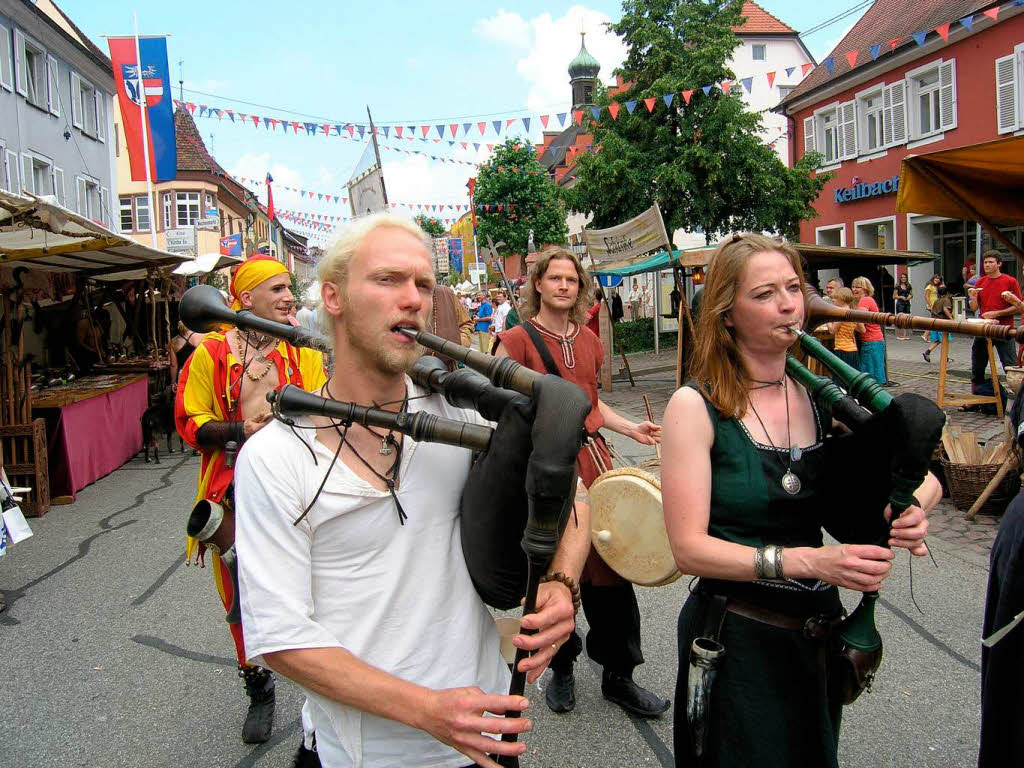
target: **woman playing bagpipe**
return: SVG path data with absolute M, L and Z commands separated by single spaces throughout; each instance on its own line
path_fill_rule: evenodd
M 890 572 L 894 555 L 889 547 L 864 544 L 823 545 L 823 534 L 839 499 L 855 494 L 863 481 L 859 465 L 828 467 L 831 421 L 787 372 L 787 354 L 797 338 L 791 328 L 804 322 L 804 282 L 799 256 L 791 247 L 759 235 L 733 235 L 719 246 L 709 266 L 692 363 L 693 381 L 675 393 L 664 416 L 662 489 L 667 530 L 679 570 L 701 577 L 681 612 L 678 624 L 679 667 L 675 711 L 675 753 L 678 766 L 836 766 L 841 704 L 829 689 L 825 659 L 831 633 L 843 614 L 837 586 L 864 592 L 876 591 Z M 926 513 L 940 498 L 939 484 L 930 474 L 916 491 L 916 501 L 893 524 L 888 540 L 878 542 L 925 556 Z M 882 521 L 881 505 L 874 512 Z

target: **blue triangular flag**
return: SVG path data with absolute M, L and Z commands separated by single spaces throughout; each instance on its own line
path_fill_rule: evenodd
M 522 120 L 524 127 L 525 131 L 529 134 L 530 128 L 531 118 L 527 117 L 523 117 Z
M 919 47 L 924 45 L 925 40 L 928 33 L 924 31 L 913 33 L 912 37 Z
M 473 144 L 475 151 L 479 151 L 481 145 L 479 143 L 475 143 L 475 141 Z
M 601 107 L 591 107 L 590 110 L 592 114 L 595 121 L 600 119 Z
M 233 112 L 229 111 L 228 114 L 228 115 L 232 122 L 236 121 L 235 120 L 235 116 Z
M 873 60 L 877 60 L 877 59 L 880 54 L 881 44 L 874 44 L 869 49 Z
M 364 136 L 365 130 L 365 126 L 361 125 L 356 126 L 358 132 L 361 140 Z
M 343 134 L 342 133 L 344 126 L 337 124 L 334 127 L 336 132 L 339 136 Z
M 199 117 L 203 117 L 207 111 L 207 107 L 205 106 L 200 105 L 199 110 Z
M 709 85 L 707 85 L 702 87 L 703 92 L 705 96 L 708 96 L 713 86 Z
M 448 143 L 450 147 L 454 147 L 455 143 L 454 141 L 448 141 Z
M 389 137 L 390 126 L 382 126 L 381 128 L 383 132 L 385 138 Z
M 410 136 L 412 136 L 416 133 L 416 129 L 415 126 L 409 125 L 411 126 L 407 126 L 407 131 Z
M 472 125 L 471 123 L 462 123 L 462 128 L 464 132 L 464 136 L 468 135 Z
M 825 59 L 822 62 L 830 74 L 834 74 L 835 64 L 834 57 L 829 57 Z
M 624 103 L 626 107 L 629 114 L 632 114 L 636 107 L 637 103 L 636 99 L 631 101 L 628 101 Z
M 444 138 L 444 133 L 445 125 L 441 124 L 436 124 L 435 128 L 438 134 L 438 138 Z
M 785 70 L 787 77 L 792 76 L 793 72 L 795 71 L 796 67 L 790 67 L 785 69 Z
M 752 92 L 752 85 L 753 77 L 748 77 L 740 80 L 741 83 L 746 90 L 750 93 Z
M 663 99 L 666 105 L 666 107 L 670 107 L 674 97 L 675 93 L 668 93 L 663 96 Z
M 316 126 L 314 123 L 304 122 L 304 128 L 308 135 L 312 131 L 315 135 Z
M 268 117 L 264 117 L 263 120 L 265 128 L 269 129 L 269 127 L 271 119 Z
M 568 113 L 559 113 L 557 114 L 557 118 L 559 121 L 560 125 L 564 126 L 565 121 L 567 114 Z
M 963 26 L 969 31 L 972 31 L 973 23 L 973 15 L 969 15 L 959 20 L 959 23 Z
M 496 134 L 500 134 L 502 122 L 501 120 L 492 121 L 492 125 Z

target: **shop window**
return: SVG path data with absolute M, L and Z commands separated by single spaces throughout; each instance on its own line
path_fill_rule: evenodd
M 134 228 L 133 204 L 131 196 L 119 196 L 120 227 L 122 232 L 131 232 Z
M 879 151 L 886 146 L 884 134 L 884 106 L 883 87 L 858 95 L 857 103 L 859 120 L 858 131 L 858 142 L 861 154 L 867 154 Z

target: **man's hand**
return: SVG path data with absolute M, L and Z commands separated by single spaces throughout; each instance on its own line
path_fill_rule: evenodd
M 661 442 L 661 426 L 649 421 L 645 421 L 634 425 L 626 435 L 640 444 L 653 445 Z
M 981 313 L 981 319 L 997 319 L 1000 315 L 999 311 L 993 310 Z
M 483 733 L 521 733 L 532 730 L 532 722 L 525 718 L 485 717 L 485 712 L 500 716 L 510 711 L 521 712 L 529 706 L 528 700 L 523 696 L 487 695 L 478 686 L 429 692 L 427 708 L 419 727 L 441 742 L 454 748 L 483 768 L 501 768 L 498 764 L 488 758 L 487 754 L 520 755 L 527 750 L 523 742 L 502 742 L 483 735 Z
M 533 655 L 522 660 L 519 665 L 519 671 L 527 673 L 527 681 L 532 684 L 547 667 L 560 645 L 564 643 L 575 628 L 574 613 L 571 592 L 562 582 L 552 581 L 539 585 L 536 608 L 536 612 L 523 617 L 521 624 L 522 628 L 538 630 L 535 635 L 518 634 L 513 639 L 513 644 L 518 648 L 534 651 Z
M 251 419 L 244 420 L 243 428 L 245 438 L 249 438 L 267 424 L 273 416 L 268 410 L 258 415 Z

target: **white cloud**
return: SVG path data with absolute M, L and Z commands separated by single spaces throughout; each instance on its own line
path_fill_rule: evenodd
M 547 12 L 525 21 L 519 15 L 501 10 L 494 16 L 477 21 L 473 31 L 486 38 L 508 44 L 525 50 L 515 65 L 518 75 L 529 84 L 526 106 L 529 110 L 544 113 L 568 110 L 571 92 L 569 85 L 568 66 L 579 50 L 580 30 L 586 31 L 586 48 L 601 64 L 600 78 L 606 83 L 614 83 L 613 71 L 622 64 L 626 55 L 626 47 L 620 38 L 608 30 L 605 24 L 611 20 L 606 14 L 577 4 L 557 19 Z

